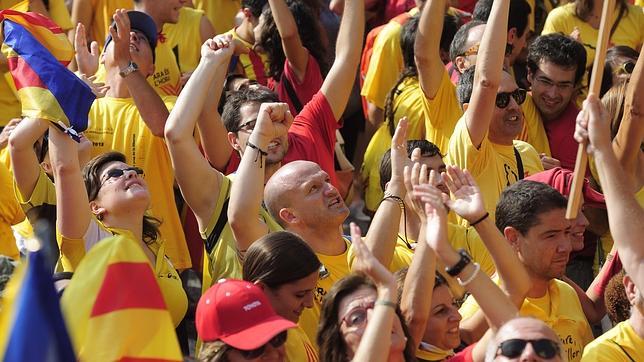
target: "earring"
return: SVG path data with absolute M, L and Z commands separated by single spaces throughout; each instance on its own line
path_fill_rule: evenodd
M 96 215 L 96 218 L 100 221 L 104 220 L 103 219 L 103 215 L 104 214 L 100 213 Z

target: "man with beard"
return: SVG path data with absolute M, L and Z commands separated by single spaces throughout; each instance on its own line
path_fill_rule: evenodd
M 447 163 L 469 170 L 481 189 L 484 196 L 484 201 L 490 216 L 494 217 L 494 208 L 503 189 L 526 176 L 543 170 L 538 154 L 530 144 L 515 139 L 520 133 L 524 125 L 523 115 L 520 106 L 525 100 L 526 92 L 518 87 L 513 77 L 502 69 L 505 50 L 505 30 L 507 26 L 509 0 L 494 2 L 489 22 L 486 26 L 477 58 L 477 64 L 464 72 L 459 81 L 457 96 L 465 112 L 456 125 L 450 140 L 447 155 Z M 467 220 L 461 219 L 462 224 L 467 225 Z
M 570 238 L 571 224 L 565 217 L 567 201 L 556 189 L 539 182 L 522 180 L 507 188 L 502 194 L 496 209 L 496 225 L 515 250 L 521 262 L 527 270 L 530 277 L 531 287 L 520 310 L 520 316 L 530 316 L 541 320 L 556 332 L 563 345 L 563 352 L 569 361 L 579 361 L 585 345 L 594 339 L 575 290 L 567 284 L 557 279 L 563 276 L 572 247 Z M 460 311 L 464 319 L 471 317 L 479 307 L 472 298 L 467 299 Z

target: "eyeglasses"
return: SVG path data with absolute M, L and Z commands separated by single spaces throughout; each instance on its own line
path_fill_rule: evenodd
M 632 74 L 632 71 L 633 73 L 635 67 L 635 63 L 631 61 L 626 61 L 628 62 L 623 63 L 618 67 L 614 70 L 614 74 Z
M 263 355 L 267 346 L 269 343 L 275 348 L 282 346 L 286 342 L 287 338 L 287 331 L 283 331 L 275 336 L 265 344 L 255 349 L 251 350 L 244 350 L 236 349 L 241 354 L 243 358 L 249 360 L 257 358 Z
M 495 102 L 497 107 L 503 109 L 509 105 L 511 97 L 514 98 L 518 105 L 523 104 L 526 98 L 526 93 L 527 95 L 526 89 L 518 88 L 512 92 L 505 92 L 497 93 Z
M 243 131 L 246 132 L 250 133 L 253 131 L 256 124 L 257 120 L 253 120 L 244 123 L 239 126 L 237 132 Z
M 376 302 L 372 301 L 363 305 L 355 307 L 344 316 L 340 321 L 346 324 L 348 328 L 358 328 L 364 326 L 367 320 L 368 310 L 373 309 Z
M 537 76 L 533 79 L 540 83 L 544 86 L 548 88 L 552 87 L 554 86 L 563 91 L 571 89 L 574 87 L 574 83 L 569 81 L 565 82 L 555 82 L 552 80 L 546 77 L 541 76 Z
M 133 171 L 139 176 L 144 176 L 144 172 L 141 168 L 135 167 L 130 167 L 122 169 L 115 168 L 108 170 L 106 173 L 105 179 L 101 182 L 101 186 L 102 186 L 107 182 L 112 179 L 117 179 L 121 177 L 128 171 Z
M 555 341 L 548 339 L 527 340 L 521 339 L 510 339 L 500 343 L 497 349 L 497 356 L 502 355 L 508 358 L 516 358 L 522 354 L 527 344 L 530 343 L 538 356 L 545 359 L 550 359 L 560 354 L 560 345 Z

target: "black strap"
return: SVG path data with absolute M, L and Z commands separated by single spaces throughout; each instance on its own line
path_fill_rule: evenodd
M 519 152 L 516 147 L 513 146 L 514 153 L 517 165 L 518 173 L 518 180 L 520 180 L 524 179 L 525 175 L 524 174 L 524 169 L 522 160 Z
M 224 228 L 228 222 L 228 218 L 227 211 L 229 203 L 229 194 L 222 206 L 222 208 L 218 219 L 211 233 L 207 237 L 205 241 L 205 245 L 207 253 L 211 253 L 214 249 L 222 233 Z M 230 184 L 228 182 L 227 190 L 223 190 L 228 195 Z
M 297 113 L 300 113 L 303 108 L 303 106 L 298 97 L 293 87 L 290 82 L 284 74 L 283 72 L 282 75 L 280 79 L 280 81 L 284 86 L 287 93 Z
M 615 341 L 611 339 L 608 340 L 610 341 L 619 347 L 626 356 L 630 361 L 635 362 L 635 361 L 622 346 Z

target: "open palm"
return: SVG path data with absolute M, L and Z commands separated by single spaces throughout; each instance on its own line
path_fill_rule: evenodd
M 445 203 L 460 216 L 468 220 L 475 220 L 481 217 L 485 212 L 485 207 L 480 189 L 471 175 L 468 171 L 464 171 L 457 167 L 453 166 L 447 166 L 447 174 L 443 174 L 443 180 L 454 197 Z

